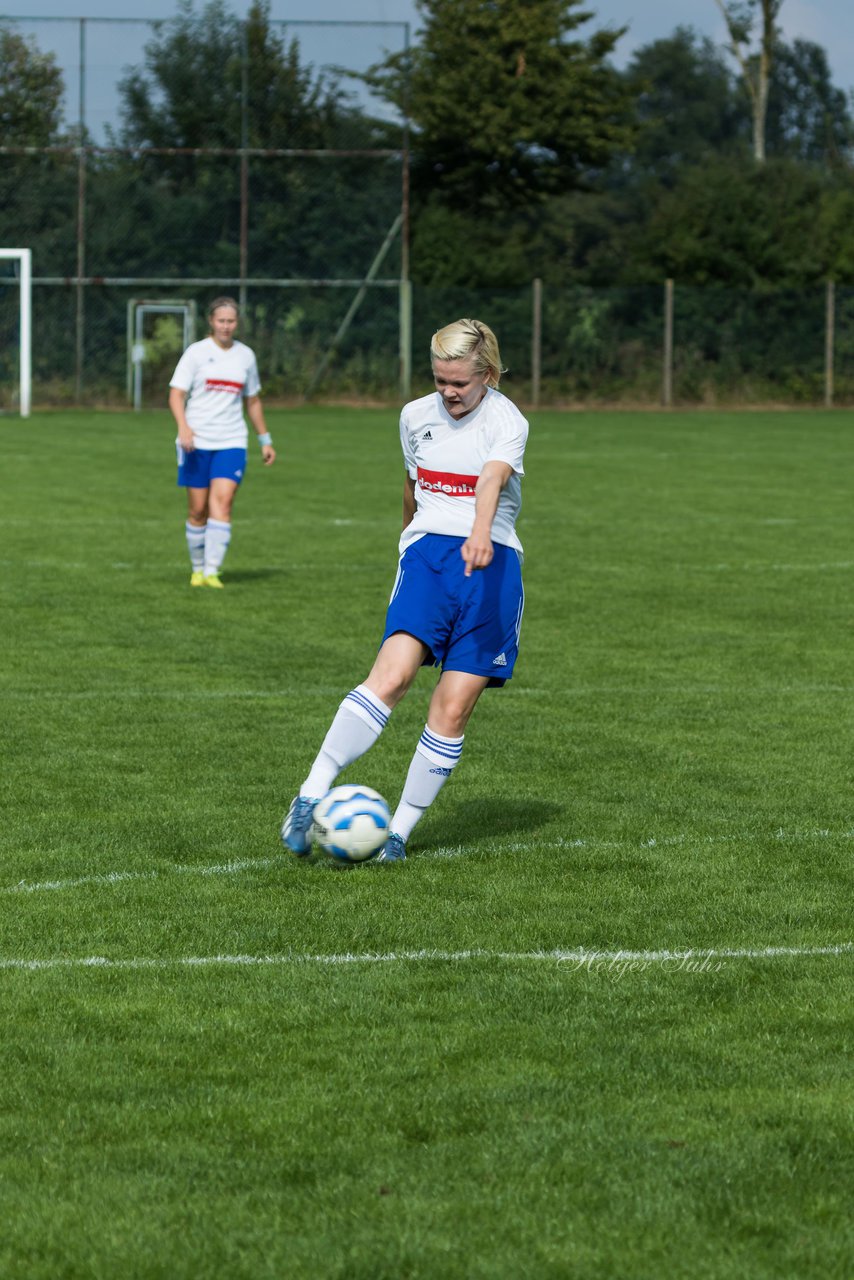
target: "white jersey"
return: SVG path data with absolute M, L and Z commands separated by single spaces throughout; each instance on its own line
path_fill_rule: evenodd
M 491 461 L 507 462 L 514 470 L 500 497 L 491 532 L 492 541 L 513 547 L 521 553 L 522 548 L 514 527 L 521 505 L 521 482 L 524 451 L 528 434 L 528 423 L 513 403 L 497 390 L 489 389 L 477 407 L 458 421 L 449 414 L 438 391 L 404 405 L 400 420 L 401 443 L 408 474 L 415 483 L 416 515 L 401 535 L 400 551 L 428 532 L 468 538 L 473 526 L 475 511 L 475 485 L 485 465 Z
M 180 359 L 169 385 L 188 393 L 186 417 L 198 448 L 210 450 L 247 447 L 248 431 L 243 413 L 243 398 L 259 394 L 260 386 L 255 355 L 249 347 L 236 340 L 228 349 L 221 348 L 211 337 L 189 345 Z

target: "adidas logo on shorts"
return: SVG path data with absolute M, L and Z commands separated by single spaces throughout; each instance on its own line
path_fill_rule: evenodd
M 498 666 L 507 666 L 507 661 L 504 651 L 497 656 L 497 657 L 493 659 L 493 665 Z

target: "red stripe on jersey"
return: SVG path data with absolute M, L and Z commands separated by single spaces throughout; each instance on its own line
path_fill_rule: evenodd
M 417 475 L 417 483 L 420 489 L 453 497 L 474 497 L 476 483 L 479 477 L 475 475 L 465 475 L 427 470 L 418 466 Z
M 230 380 L 215 378 L 207 378 L 205 385 L 207 391 L 224 391 L 234 394 L 238 394 L 242 393 L 244 384 L 243 383 Z

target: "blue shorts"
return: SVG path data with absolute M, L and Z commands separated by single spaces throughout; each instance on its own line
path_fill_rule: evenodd
M 424 665 L 441 665 L 443 669 L 489 677 L 489 686 L 501 686 L 511 677 L 518 651 L 524 599 L 519 558 L 514 548 L 494 543 L 494 556 L 490 565 L 465 577 L 465 564 L 460 553 L 464 538 L 429 533 L 408 546 L 402 556 L 387 613 L 383 641 L 396 632 L 407 632 L 429 647 L 430 653 Z
M 248 451 L 244 448 L 230 448 L 219 450 L 195 449 L 187 452 L 178 444 L 177 449 L 178 473 L 177 486 L 201 489 L 208 489 L 212 480 L 216 478 L 223 478 L 231 480 L 239 485 L 245 472 Z

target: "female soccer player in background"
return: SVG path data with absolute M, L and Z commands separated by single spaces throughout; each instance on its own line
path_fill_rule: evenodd
M 189 346 L 180 359 L 170 383 L 169 406 L 177 424 L 178 485 L 187 488 L 188 500 L 186 535 L 191 564 L 191 586 L 223 587 L 219 575 L 230 540 L 233 501 L 246 467 L 248 435 L 243 406 L 257 434 L 265 465 L 272 465 L 276 456 L 259 397 L 260 385 L 254 352 L 234 337 L 238 322 L 238 305 L 232 298 L 220 297 L 213 301 L 208 310 L 210 336 Z
M 299 857 L 309 853 L 313 810 L 340 772 L 374 744 L 422 665 L 441 665 L 442 671 L 431 698 L 426 726 L 418 743 L 380 861 L 404 860 L 407 840 L 418 819 L 437 796 L 460 759 L 467 723 L 484 688 L 503 685 L 511 676 L 517 653 L 524 598 L 521 579 L 521 546 L 515 530 L 528 425 L 519 410 L 497 389 L 502 369 L 496 336 L 482 321 L 462 319 L 436 332 L 430 347 L 436 391 L 404 406 L 399 429 L 406 468 L 399 569 L 388 608 L 382 645 L 368 677 L 343 699 L 308 775 L 282 823 L 282 843 Z

